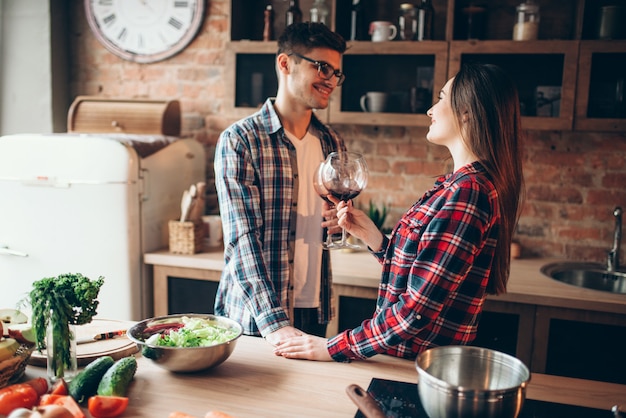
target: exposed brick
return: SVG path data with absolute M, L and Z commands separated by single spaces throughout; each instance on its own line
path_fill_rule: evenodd
M 613 208 L 618 205 L 626 208 L 626 133 L 587 132 L 527 131 L 523 157 L 527 194 L 516 236 L 522 247 L 524 256 L 560 257 L 605 262 L 614 227 Z M 70 48 L 70 96 L 85 95 L 100 95 L 107 97 L 180 99 L 184 118 L 183 133 L 197 138 L 207 149 L 207 183 L 212 183 L 212 153 L 220 133 L 232 122 L 224 113 L 230 99 L 224 78 L 234 70 L 226 67 L 226 45 L 229 40 L 230 0 L 212 0 L 207 2 L 208 10 L 204 26 L 198 35 L 183 52 L 158 64 L 138 64 L 125 61 L 108 52 L 91 33 L 86 21 L 82 2 L 72 2 L 69 36 Z M 370 200 L 389 202 L 391 206 L 386 226 L 392 226 L 417 199 L 432 186 L 437 176 L 450 167 L 446 148 L 431 144 L 426 139 L 427 127 L 389 127 L 338 124 L 333 126 L 345 139 L 349 149 L 364 153 L 371 171 L 368 187 L 358 199 L 365 204 Z M 217 204 L 213 196 L 210 210 L 216 210 Z

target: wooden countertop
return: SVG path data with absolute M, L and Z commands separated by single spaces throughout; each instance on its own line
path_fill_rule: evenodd
M 510 302 L 613 313 L 626 314 L 626 295 L 586 289 L 559 282 L 543 275 L 540 271 L 540 267 L 547 263 L 560 260 L 541 258 L 537 259 L 517 259 L 512 261 L 507 294 L 497 296 L 490 296 L 489 299 Z M 345 252 L 341 251 L 332 251 L 333 281 L 337 284 L 371 288 L 377 288 L 380 277 L 381 267 L 371 254 L 366 251 Z M 178 255 L 165 250 L 144 255 L 144 263 L 149 264 L 221 271 L 224 266 L 222 251 L 200 253 L 193 255 Z
M 158 367 L 149 360 L 138 355 L 138 369 L 129 389 L 129 407 L 123 416 L 134 417 L 167 418 L 171 411 L 180 411 L 202 418 L 209 410 L 220 410 L 238 418 L 257 417 L 353 417 L 357 409 L 345 392 L 347 386 L 354 383 L 366 389 L 373 377 L 406 382 L 417 382 L 417 374 L 413 361 L 380 355 L 367 360 L 344 363 L 290 360 L 274 356 L 270 345 L 261 338 L 244 336 L 239 339 L 232 356 L 219 366 L 211 370 L 189 374 L 174 374 Z M 532 373 L 527 393 L 527 398 L 604 409 L 608 412 L 613 404 L 626 405 L 626 385 L 622 385 L 537 374 Z M 46 374 L 44 368 L 28 366 L 25 379 Z

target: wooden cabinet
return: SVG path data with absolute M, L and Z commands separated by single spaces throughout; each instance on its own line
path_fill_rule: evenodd
M 448 78 L 452 77 L 464 62 L 475 61 L 496 64 L 503 68 L 516 82 L 520 98 L 522 113 L 522 126 L 540 130 L 572 130 L 573 124 L 574 105 L 579 41 L 527 41 L 523 42 L 508 40 L 510 41 L 454 41 L 450 43 Z
M 448 43 L 443 41 L 413 42 L 398 41 L 388 42 L 369 42 L 359 41 L 351 43 L 350 47 L 343 56 L 342 67 L 348 78 L 344 84 L 333 93 L 329 107 L 329 123 L 342 123 L 378 125 L 425 126 L 430 125 L 430 119 L 426 114 L 434 99 L 435 87 L 445 85 L 448 60 Z M 360 99 L 369 91 L 385 92 L 389 98 L 384 112 L 369 112 L 365 118 Z
M 624 87 L 626 76 L 626 41 L 594 41 L 582 41 L 580 46 L 577 87 L 577 98 L 574 129 L 582 131 L 626 131 L 626 104 L 624 94 Z
M 321 119 L 333 123 L 415 126 L 428 126 L 430 122 L 425 113 L 426 105 L 448 78 L 455 74 L 463 62 L 470 60 L 496 63 L 509 71 L 518 84 L 523 110 L 523 125 L 528 128 L 543 130 L 568 130 L 623 131 L 626 126 L 626 108 L 623 97 L 624 75 L 626 71 L 626 41 L 598 40 L 600 9 L 615 2 L 607 0 L 538 0 L 541 19 L 537 41 L 511 41 L 516 7 L 522 0 L 483 0 L 478 8 L 470 8 L 470 0 L 434 0 L 433 40 L 418 42 L 396 40 L 388 42 L 371 43 L 367 34 L 368 22 L 375 20 L 387 20 L 397 24 L 401 0 L 361 0 L 360 40 L 351 41 L 342 62 L 342 68 L 348 77 L 345 84 L 334 92 L 328 110 L 320 113 Z M 228 86 L 233 101 L 226 112 L 234 118 L 249 114 L 259 106 L 259 99 L 275 94 L 277 84 L 274 66 L 275 42 L 262 42 L 264 4 L 272 4 L 274 12 L 273 29 L 275 37 L 286 27 L 284 15 L 288 2 L 277 0 L 262 2 L 251 0 L 232 0 L 231 39 L 228 48 L 228 60 L 234 70 Z M 352 1 L 328 0 L 331 11 L 329 26 L 349 40 Z M 391 104 L 384 112 L 363 114 L 359 99 L 368 91 L 382 91 L 388 93 Z M 312 0 L 300 0 L 304 21 L 308 20 Z M 425 101 L 423 88 L 430 89 Z

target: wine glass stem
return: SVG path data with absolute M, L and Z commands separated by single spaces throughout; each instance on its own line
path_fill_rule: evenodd
M 346 246 L 347 245 L 347 241 L 346 232 L 345 228 L 342 228 L 342 233 L 341 244 L 342 246 Z
M 332 235 L 327 229 L 326 246 L 327 248 L 331 247 L 333 243 L 332 240 Z

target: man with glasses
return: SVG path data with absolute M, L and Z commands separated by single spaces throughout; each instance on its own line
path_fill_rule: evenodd
M 289 25 L 278 40 L 278 49 L 275 63 L 278 80 L 278 90 L 275 98 L 268 98 L 259 111 L 233 124 L 222 133 L 217 143 L 214 168 L 225 242 L 225 263 L 216 298 L 215 313 L 229 317 L 243 324 L 245 334 L 263 336 L 271 345 L 302 332 L 325 337 L 327 323 L 331 318 L 331 280 L 329 252 L 322 249 L 323 230 L 321 224 L 324 216 L 332 214 L 313 189 L 313 176 L 316 169 L 329 153 L 345 149 L 342 139 L 315 116 L 314 110 L 327 108 L 331 93 L 346 80 L 340 68 L 342 55 L 346 49 L 346 41 L 323 24 L 306 22 Z

